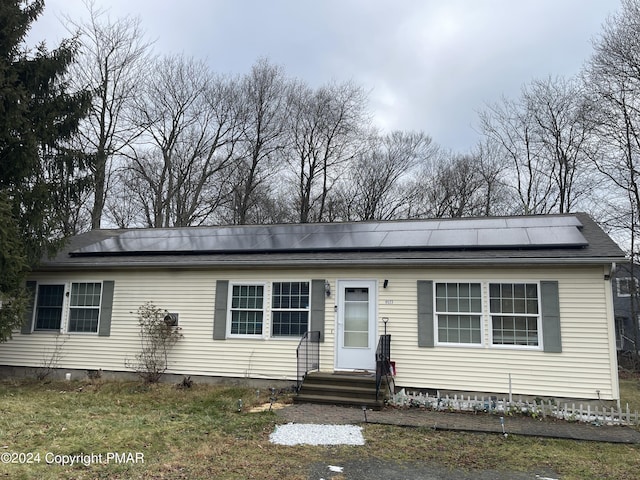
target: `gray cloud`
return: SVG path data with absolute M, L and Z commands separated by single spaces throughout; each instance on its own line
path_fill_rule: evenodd
M 444 147 L 459 151 L 470 149 L 480 137 L 474 130 L 478 110 L 503 96 L 516 97 L 523 84 L 535 78 L 560 75 L 574 76 L 591 54 L 591 39 L 598 35 L 607 16 L 618 9 L 620 1 L 546 0 L 519 2 L 511 0 L 408 0 L 391 3 L 383 0 L 216 0 L 184 0 L 179 2 L 164 0 L 107 0 L 112 16 L 139 16 L 158 53 L 182 53 L 206 60 L 213 70 L 221 73 L 244 74 L 261 55 L 284 66 L 288 73 L 316 86 L 331 80 L 344 81 L 353 80 L 369 91 L 376 124 L 384 129 L 424 130 Z M 47 0 L 43 17 L 34 26 L 31 39 L 46 39 L 51 46 L 65 36 L 58 19 L 64 13 L 76 18 L 87 14 L 80 0 Z

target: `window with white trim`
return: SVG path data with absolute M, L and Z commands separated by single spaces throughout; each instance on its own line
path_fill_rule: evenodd
M 624 277 L 616 279 L 616 292 L 618 297 L 629 297 L 633 293 L 638 293 L 638 279 L 633 277 Z
M 69 320 L 68 331 L 72 333 L 97 333 L 101 299 L 101 290 L 102 284 L 99 282 L 91 283 L 72 283 L 71 288 L 69 310 Z
M 97 333 L 101 303 L 102 282 L 74 282 L 70 284 L 70 291 L 67 291 L 69 284 L 38 284 L 35 306 L 35 320 L 34 331 L 64 331 L 70 333 Z M 69 297 L 69 302 L 65 306 L 65 297 Z M 63 317 L 68 319 L 66 326 Z
M 480 345 L 482 341 L 482 291 L 480 283 L 462 283 L 448 282 L 446 283 L 436 283 L 435 290 L 435 307 L 437 338 L 437 343 L 460 344 L 473 344 Z
M 288 336 L 299 337 L 308 331 L 309 315 L 310 295 L 309 282 L 273 282 L 272 287 L 271 326 L 271 336 Z
M 65 284 L 38 284 L 35 317 L 35 325 L 34 330 L 39 331 L 60 331 L 61 327 L 64 301 Z
M 231 320 L 229 334 L 236 335 L 261 336 L 263 332 L 264 308 L 264 285 L 260 284 L 233 284 L 231 291 L 230 316 Z
M 492 327 L 492 344 L 531 347 L 540 347 L 540 324 L 538 283 L 489 283 L 489 303 Z

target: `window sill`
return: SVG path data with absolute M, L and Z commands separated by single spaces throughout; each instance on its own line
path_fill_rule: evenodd
M 263 335 L 255 335 L 227 334 L 225 339 L 231 340 L 235 340 L 233 339 L 240 340 L 264 340 L 267 338 Z
M 456 343 L 440 342 L 436 342 L 434 347 L 441 347 L 464 348 L 471 348 L 476 349 L 485 347 L 485 345 L 480 343 Z
M 542 347 L 538 345 L 537 346 L 515 345 L 492 344 L 488 347 L 495 349 L 502 350 L 510 350 L 531 351 L 543 351 Z

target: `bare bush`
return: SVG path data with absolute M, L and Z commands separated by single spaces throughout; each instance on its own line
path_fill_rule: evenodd
M 181 329 L 174 325 L 168 312 L 155 306 L 152 302 L 147 302 L 138 308 L 137 316 L 140 329 L 140 337 L 141 351 L 136 355 L 134 360 L 126 359 L 125 366 L 134 370 L 147 383 L 157 383 L 168 368 L 168 353 L 182 336 Z

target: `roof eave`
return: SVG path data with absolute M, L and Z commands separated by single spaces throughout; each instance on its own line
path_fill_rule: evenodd
M 595 257 L 561 258 L 546 257 L 548 258 L 524 258 L 428 259 L 404 258 L 396 259 L 382 259 L 378 258 L 364 259 L 292 259 L 288 260 L 276 259 L 257 262 L 253 260 L 213 260 L 209 262 L 192 263 L 171 261 L 161 262 L 156 261 L 148 262 L 137 262 L 130 259 L 125 263 L 78 262 L 72 263 L 42 265 L 33 271 L 38 272 L 49 272 L 93 270 L 97 269 L 106 270 L 155 269 L 164 268 L 173 269 L 178 268 L 182 269 L 233 268 L 305 267 L 310 265 L 336 267 L 340 266 L 359 267 L 386 266 L 390 267 L 431 266 L 476 267 L 513 266 L 529 266 L 533 265 L 544 266 L 580 266 L 607 265 L 626 261 L 626 257 Z

